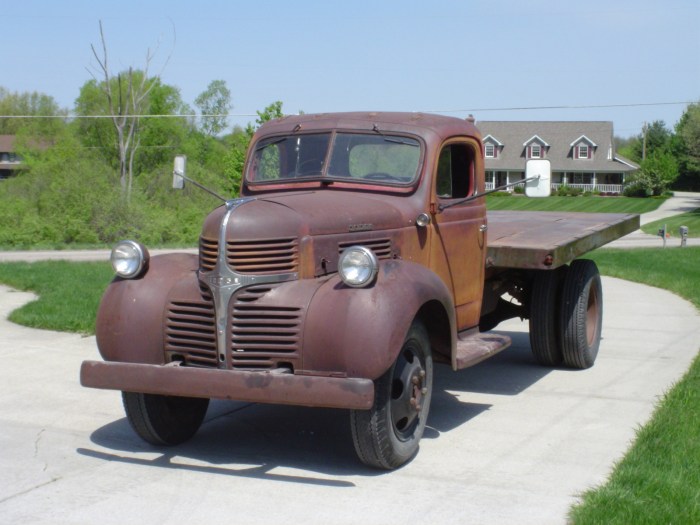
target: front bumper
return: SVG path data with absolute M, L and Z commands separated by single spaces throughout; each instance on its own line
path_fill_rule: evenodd
M 80 379 L 83 386 L 95 388 L 174 396 L 212 398 L 265 403 L 365 410 L 371 408 L 374 400 L 374 382 L 369 379 L 284 374 L 271 372 L 252 372 L 188 367 L 175 364 L 159 365 L 117 362 L 85 361 L 81 365 Z

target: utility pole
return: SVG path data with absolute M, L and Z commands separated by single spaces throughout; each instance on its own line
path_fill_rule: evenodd
M 646 120 L 643 125 L 643 145 L 642 156 L 642 160 L 645 160 L 646 156 L 646 154 L 647 132 L 648 128 Z

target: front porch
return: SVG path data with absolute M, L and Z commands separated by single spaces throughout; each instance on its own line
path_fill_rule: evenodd
M 584 192 L 597 192 L 604 193 L 621 194 L 624 186 L 624 173 L 616 173 L 553 172 L 552 177 L 551 188 L 553 192 L 564 186 L 568 188 L 577 188 Z M 525 173 L 521 171 L 486 171 L 485 175 L 486 183 L 486 191 L 509 184 L 514 183 L 525 178 Z M 509 187 L 506 191 L 512 192 L 517 187 L 523 187 L 524 183 Z

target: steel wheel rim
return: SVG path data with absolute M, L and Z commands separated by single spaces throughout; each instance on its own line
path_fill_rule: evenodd
M 594 344 L 598 329 L 599 311 L 598 290 L 597 286 L 594 285 L 590 287 L 587 305 L 586 318 L 586 331 L 587 343 L 589 347 Z
M 420 356 L 418 346 L 415 341 L 408 341 L 397 359 L 392 376 L 390 410 L 391 421 L 394 432 L 398 438 L 403 441 L 409 440 L 413 435 L 420 422 L 420 418 L 422 411 L 422 405 L 427 385 L 425 365 Z

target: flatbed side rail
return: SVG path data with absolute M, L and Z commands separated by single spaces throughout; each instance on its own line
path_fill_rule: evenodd
M 584 213 L 578 212 L 534 212 L 494 211 L 488 213 L 487 267 L 527 269 L 554 269 L 570 262 L 580 256 L 634 231 L 639 229 L 639 215 L 633 214 Z

